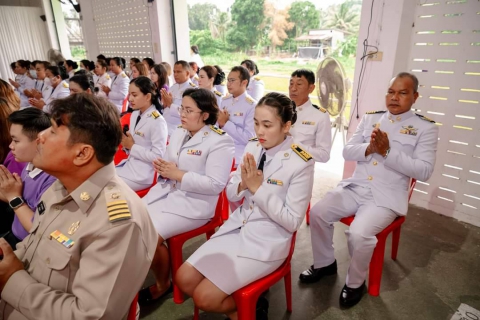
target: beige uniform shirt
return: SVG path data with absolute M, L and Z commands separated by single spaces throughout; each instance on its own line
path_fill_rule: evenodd
M 15 253 L 24 264 L 25 270 L 16 272 L 8 281 L 2 293 L 0 307 L 0 319 L 120 319 L 125 316 L 134 297 L 143 284 L 153 258 L 158 237 L 143 202 L 115 173 L 115 169 L 113 163 L 100 169 L 69 195 L 61 182 L 57 181 L 44 193 L 35 215 L 31 234 L 18 244 Z

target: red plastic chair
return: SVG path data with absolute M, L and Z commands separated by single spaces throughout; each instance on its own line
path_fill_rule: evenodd
M 139 197 L 142 198 L 147 194 L 152 187 L 156 185 L 157 181 L 157 175 L 155 172 L 153 182 L 151 186 L 145 189 L 137 191 L 136 192 Z
M 310 203 L 309 203 L 306 213 L 306 224 L 309 225 L 310 223 L 310 207 L 311 207 Z
M 136 320 L 137 311 L 138 293 L 137 294 L 132 302 L 128 313 L 127 320 Z
M 238 315 L 238 320 L 254 320 L 256 317 L 256 303 L 261 294 L 283 278 L 284 280 L 286 295 L 287 310 L 290 314 L 292 311 L 291 266 L 291 259 L 294 252 L 296 237 L 296 232 L 294 232 L 292 237 L 290 251 L 286 259 L 282 265 L 272 273 L 234 292 L 232 295 L 236 303 Z M 195 305 L 194 320 L 199 320 L 199 310 Z
M 176 273 L 182 264 L 183 262 L 183 256 L 182 251 L 184 243 L 188 240 L 202 234 L 206 234 L 207 240 L 214 234 L 215 228 L 221 226 L 223 222 L 222 219 L 222 213 L 226 208 L 228 211 L 228 203 L 225 190 L 220 193 L 218 200 L 214 216 L 210 222 L 199 228 L 192 230 L 167 239 L 167 242 L 170 254 L 172 275 L 172 279 L 175 279 Z M 184 296 L 179 287 L 173 282 L 174 289 L 173 294 L 173 299 L 176 304 L 180 304 L 184 302 Z
M 226 203 L 222 211 L 222 222 L 228 220 L 229 216 L 229 210 L 228 199 L 226 199 Z M 235 165 L 235 157 L 232 162 L 231 172 L 232 172 L 236 170 Z
M 124 150 L 123 149 L 122 145 L 119 145 L 116 153 L 114 156 L 114 164 L 116 165 L 120 163 L 123 160 L 128 158 L 128 156 Z M 127 113 L 120 118 L 120 121 L 122 129 L 123 129 L 124 125 L 129 125 L 131 116 L 131 113 Z
M 385 247 L 387 238 L 390 233 L 393 233 L 392 238 L 392 247 L 391 256 L 392 260 L 396 260 L 398 251 L 401 227 L 405 220 L 405 216 L 401 216 L 396 218 L 393 222 L 382 231 L 376 235 L 377 239 L 377 243 L 373 253 L 369 268 L 368 287 L 368 291 L 371 296 L 379 296 L 382 275 L 384 260 Z M 349 226 L 354 221 L 355 215 L 349 217 L 343 218 L 339 221 Z M 409 201 L 416 183 L 416 179 L 411 179 L 408 199 Z

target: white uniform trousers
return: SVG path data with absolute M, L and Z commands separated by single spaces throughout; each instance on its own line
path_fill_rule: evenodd
M 345 231 L 351 260 L 346 279 L 346 285 L 351 288 L 359 288 L 365 280 L 371 258 L 377 242 L 376 235 L 391 223 L 397 216 L 395 212 L 388 208 L 376 206 L 370 188 L 356 185 L 349 185 L 345 187 L 338 186 L 326 194 L 324 198 L 311 208 L 310 216 L 311 240 L 315 269 L 331 265 L 335 260 L 333 243 L 334 223 L 345 217 L 355 214 L 355 218 L 349 229 Z

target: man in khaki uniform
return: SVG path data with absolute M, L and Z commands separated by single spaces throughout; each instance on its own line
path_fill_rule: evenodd
M 121 140 L 121 128 L 115 107 L 105 100 L 84 94 L 78 94 L 52 102 L 52 127 L 40 133 L 38 149 L 33 162 L 35 166 L 59 179 L 44 194 L 36 211 L 30 235 L 17 246 L 18 250 L 13 252 L 4 239 L 0 239 L 0 248 L 4 258 L 0 262 L 0 319 L 120 319 L 125 316 L 134 297 L 142 285 L 152 261 L 158 237 L 143 203 L 138 197 L 116 174 L 112 160 L 117 147 Z

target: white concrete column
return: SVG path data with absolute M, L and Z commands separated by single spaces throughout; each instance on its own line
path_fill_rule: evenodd
M 63 56 L 67 59 L 71 59 L 71 55 L 70 46 L 66 29 L 66 25 L 60 1 L 51 1 L 52 9 L 57 33 L 58 37 L 59 46 Z
M 417 0 L 374 0 L 372 15 L 371 12 L 372 0 L 363 0 L 355 68 L 354 83 L 352 90 L 351 113 L 351 121 L 348 131 L 347 139 L 353 135 L 361 118 L 367 111 L 380 110 L 386 109 L 385 102 L 385 94 L 388 88 L 389 82 L 393 76 L 399 72 L 407 70 L 410 49 L 411 45 L 412 25 L 414 21 Z M 363 41 L 367 36 L 370 19 L 372 19 L 367 44 L 378 47 L 379 51 L 384 52 L 382 61 L 365 60 L 363 81 L 358 99 L 358 109 L 359 119 L 356 118 L 357 112 L 354 108 L 356 104 L 356 95 L 359 84 L 360 69 L 362 63 L 361 59 L 363 52 Z M 355 163 L 346 161 L 344 169 L 344 178 L 351 177 L 355 168 Z M 374 51 L 375 48 L 368 47 L 367 51 Z
M 174 9 L 173 7 L 175 22 L 176 46 L 178 60 L 183 60 L 190 61 L 190 48 L 189 35 L 188 12 L 187 0 L 174 0 Z
M 50 41 L 50 47 L 54 49 L 60 50 L 60 45 L 59 45 L 57 33 L 55 25 L 53 13 L 52 9 L 51 0 L 42 0 L 42 8 L 46 18 L 45 25 L 46 23 L 46 28 L 48 33 L 48 37 Z
M 76 0 L 80 5 L 81 9 L 80 16 L 80 23 L 83 35 L 84 44 L 86 51 L 87 59 L 94 61 L 96 61 L 96 56 L 100 55 L 100 51 L 93 12 L 92 0 Z

